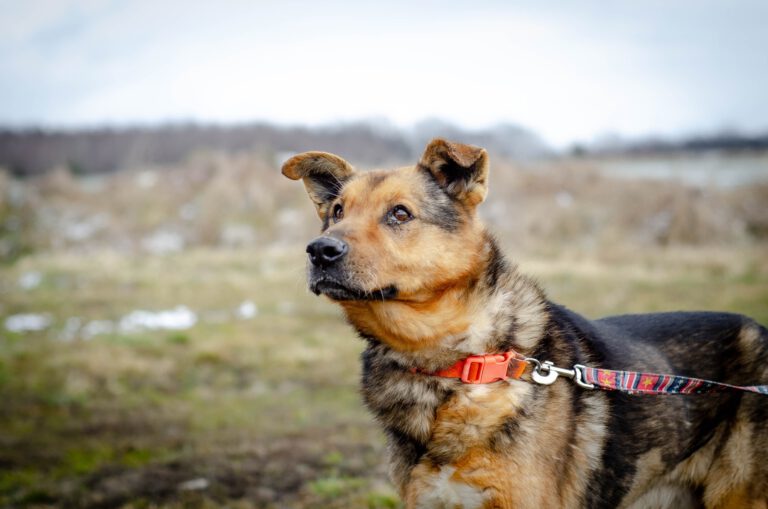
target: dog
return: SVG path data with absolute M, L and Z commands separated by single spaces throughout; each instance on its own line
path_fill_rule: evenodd
M 285 161 L 281 172 L 290 179 L 302 181 L 322 223 L 322 234 L 307 245 L 309 289 L 338 303 L 367 346 L 363 354 L 362 394 L 365 402 L 385 431 L 391 478 L 407 508 L 642 508 L 687 507 L 768 509 L 768 397 L 736 390 L 697 395 L 641 395 L 589 389 L 587 384 L 562 380 L 546 385 L 535 383 L 536 364 L 548 359 L 555 366 L 587 366 L 698 377 L 738 385 L 768 383 L 768 331 L 750 318 L 732 313 L 680 312 L 614 316 L 592 321 L 548 300 L 543 290 L 505 258 L 494 239 L 479 220 L 477 210 L 488 191 L 489 158 L 485 149 L 434 138 L 415 167 L 359 172 L 339 156 L 322 152 L 305 152 Z M 453 370 L 468 358 L 506 359 L 514 351 L 516 376 L 498 376 L 490 383 L 469 383 L 467 372 Z

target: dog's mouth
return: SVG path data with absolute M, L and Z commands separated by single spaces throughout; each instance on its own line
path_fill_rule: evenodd
M 373 290 L 365 290 L 349 286 L 342 283 L 335 279 L 327 277 L 322 277 L 310 282 L 310 290 L 318 295 L 323 294 L 334 300 L 340 301 L 359 300 L 381 301 L 388 300 L 395 298 L 397 294 L 397 289 L 393 285 Z

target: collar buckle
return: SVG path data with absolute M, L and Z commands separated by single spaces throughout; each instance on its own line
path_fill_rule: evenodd
M 508 378 L 507 373 L 512 353 L 508 352 L 502 354 L 475 355 L 465 358 L 463 367 L 460 378 L 462 382 L 470 384 L 482 384 L 489 383 L 500 380 L 505 380 Z

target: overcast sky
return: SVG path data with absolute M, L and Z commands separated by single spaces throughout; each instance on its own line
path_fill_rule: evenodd
M 728 128 L 751 132 L 768 129 L 768 0 L 723 0 L 481 1 L 283 1 L 211 2 L 143 0 L 88 1 L 0 0 L 0 124 L 69 126 L 179 121 L 223 122 L 260 120 L 312 124 L 378 117 L 406 126 L 426 117 L 441 117 L 468 129 L 508 121 L 530 128 L 555 145 L 590 140 L 611 133 L 637 137 L 653 133 L 676 136 Z

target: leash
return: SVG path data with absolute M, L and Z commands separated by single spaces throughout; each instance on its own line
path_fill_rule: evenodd
M 768 385 L 740 386 L 697 378 L 676 375 L 594 368 L 578 364 L 574 365 L 573 369 L 558 368 L 548 361 L 543 364 L 534 359 L 527 359 L 535 366 L 532 375 L 533 380 L 539 384 L 548 385 L 553 383 L 560 375 L 573 379 L 579 386 L 590 389 L 597 388 L 610 391 L 619 391 L 627 393 L 640 395 L 647 394 L 657 395 L 668 394 L 703 394 L 734 390 L 751 392 L 768 395 Z
M 474 355 L 458 361 L 452 366 L 446 369 L 431 373 L 416 369 L 411 369 L 411 373 L 422 373 L 434 376 L 460 379 L 465 384 L 482 384 L 509 379 L 520 379 L 528 364 L 533 366 L 532 377 L 533 381 L 542 385 L 551 385 L 561 376 L 571 379 L 581 388 L 623 392 L 633 395 L 702 394 L 721 392 L 729 390 L 744 391 L 768 395 L 768 385 L 740 386 L 697 378 L 674 375 L 594 368 L 576 364 L 570 369 L 555 366 L 551 361 L 540 362 L 536 359 L 525 357 L 513 351 L 502 354 Z

